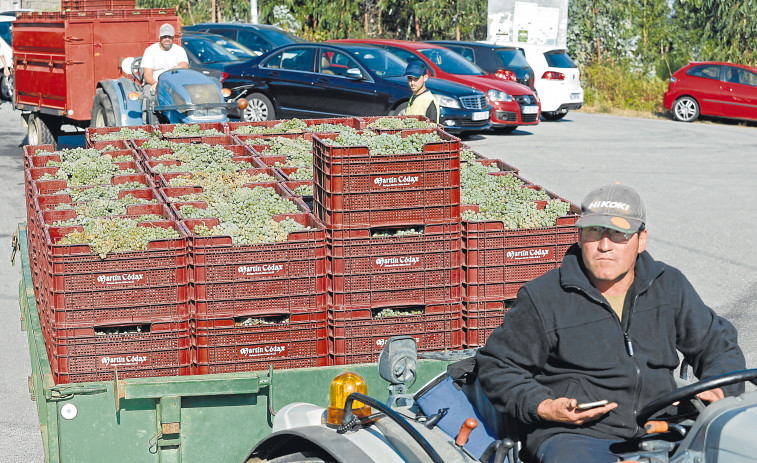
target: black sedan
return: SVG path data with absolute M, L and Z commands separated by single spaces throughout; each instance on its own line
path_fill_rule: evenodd
M 427 41 L 427 42 L 445 47 L 461 55 L 487 72 L 505 80 L 513 80 L 529 87 L 534 91 L 534 72 L 521 51 L 514 47 L 496 45 L 478 42 L 456 41 Z
M 224 66 L 234 63 L 240 62 L 240 59 L 210 39 L 200 36 L 192 34 L 183 34 L 181 38 L 181 43 L 187 54 L 190 68 L 201 72 L 212 77 L 221 78 Z
M 248 121 L 270 120 L 295 117 L 304 118 L 325 118 L 351 116 L 394 115 L 403 114 L 411 94 L 405 75 L 406 62 L 386 50 L 374 46 L 358 44 L 332 44 L 303 43 L 283 46 L 252 60 L 227 66 L 223 69 L 227 76 L 222 84 L 231 90 L 233 96 L 246 98 L 249 104 L 239 118 Z M 437 79 L 428 79 L 427 86 L 440 103 L 441 123 L 450 131 L 478 130 L 488 128 L 491 108 L 485 95 L 481 92 L 466 86 Z

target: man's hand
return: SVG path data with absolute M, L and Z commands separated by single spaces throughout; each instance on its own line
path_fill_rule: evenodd
M 724 398 L 725 396 L 723 390 L 720 388 L 716 388 L 714 389 L 708 390 L 701 393 L 697 394 L 697 397 L 702 400 L 707 402 L 712 403 Z
M 556 399 L 548 399 L 540 403 L 537 410 L 540 417 L 545 420 L 578 425 L 597 419 L 617 407 L 618 403 L 612 402 L 605 405 L 587 410 L 579 410 L 576 408 L 578 404 L 576 399 L 563 397 Z
M 5 77 L 9 77 L 10 76 L 10 72 L 7 66 L 5 67 L 4 68 L 4 75 Z

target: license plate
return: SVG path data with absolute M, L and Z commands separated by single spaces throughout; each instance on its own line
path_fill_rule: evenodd
M 522 113 L 525 114 L 534 114 L 538 113 L 538 106 L 524 106 L 522 109 Z
M 571 101 L 576 100 L 580 100 L 580 94 L 578 93 L 572 93 L 570 97 Z
M 472 115 L 472 120 L 475 121 L 484 120 L 489 118 L 489 112 L 487 111 L 480 111 L 478 112 L 474 112 Z

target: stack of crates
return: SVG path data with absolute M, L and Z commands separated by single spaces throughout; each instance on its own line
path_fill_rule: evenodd
M 70 187 L 67 181 L 53 178 L 60 168 L 50 165 L 62 161 L 51 145 L 24 147 L 27 210 L 30 248 L 39 311 L 55 383 L 112 380 L 117 370 L 119 377 L 163 376 L 191 374 L 188 273 L 186 238 L 162 201 L 151 179 L 143 172 L 135 151 L 128 148 L 101 152 L 101 156 L 118 157 L 117 169 L 129 173 L 111 176 L 109 186 L 114 187 L 119 199 L 128 194 L 150 202 L 129 206 L 122 217 L 136 218 L 147 214 L 161 216 L 157 219 L 143 222 L 139 226 L 171 228 L 178 232 L 178 238 L 152 241 L 145 251 L 112 253 L 101 259 L 88 245 L 62 245 L 59 240 L 71 231 L 83 231 L 81 226 L 61 223 L 78 216 L 73 208 L 84 204 L 75 202 L 70 194 L 97 187 L 93 185 Z M 130 189 L 118 190 L 118 185 L 131 182 Z M 135 189 L 133 183 L 144 185 Z
M 483 346 L 491 332 L 502 323 L 505 315 L 523 284 L 559 266 L 563 257 L 570 246 L 577 241 L 578 235 L 575 223 L 579 209 L 571 203 L 569 215 L 558 218 L 554 227 L 507 229 L 502 221 L 462 221 L 462 234 L 464 261 L 463 268 L 463 284 L 464 290 L 463 311 L 465 346 L 471 348 Z M 514 175 L 524 183 L 523 188 L 543 189 L 518 176 L 517 169 L 499 160 L 486 159 L 476 152 L 473 162 L 496 166 L 499 170 L 489 175 Z M 463 210 L 472 209 L 477 212 L 477 206 L 463 205 Z M 550 199 L 563 199 L 545 190 Z M 537 201 L 537 207 L 544 208 L 546 201 Z
M 337 134 L 318 134 L 314 136 L 314 208 L 316 216 L 326 225 L 329 264 L 328 283 L 329 349 L 330 363 L 339 365 L 374 361 L 388 338 L 397 335 L 409 335 L 416 339 L 420 351 L 454 349 L 462 347 L 461 286 L 460 177 L 459 140 L 438 128 L 401 131 L 402 137 L 423 130 L 438 134 L 442 141 L 425 144 L 423 152 L 388 155 L 372 155 L 365 146 L 333 146 L 323 141 L 336 138 Z
M 262 174 L 268 180 L 245 185 L 241 188 L 269 188 L 283 200 L 293 203 L 298 212 L 273 216 L 274 220 L 292 219 L 310 229 L 292 233 L 282 242 L 249 245 L 233 244 L 230 236 L 207 236 L 195 233 L 196 226 L 211 228 L 221 223 L 216 217 L 192 218 L 183 216 L 181 209 L 185 204 L 205 209 L 208 203 L 182 200 L 184 195 L 203 192 L 200 186 L 172 187 L 170 181 L 178 176 L 193 178 L 194 172 L 160 172 L 159 165 L 181 166 L 181 161 L 171 158 L 171 148 L 146 149 L 146 141 L 136 141 L 148 171 L 152 172 L 166 202 L 188 236 L 192 303 L 193 374 L 201 374 L 264 370 L 272 366 L 277 369 L 326 365 L 325 263 L 325 230 L 302 201 L 292 196 L 282 184 L 283 178 L 273 169 L 262 165 L 255 151 L 229 134 L 229 125 L 225 124 L 199 124 L 198 131 L 217 132 L 212 134 L 174 133 L 176 125 L 160 125 L 155 127 L 161 138 L 175 142 L 219 146 L 233 154 L 231 161 L 240 165 L 237 174 L 242 172 L 255 176 Z

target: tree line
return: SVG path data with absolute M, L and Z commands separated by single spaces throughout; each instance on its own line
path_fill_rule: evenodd
M 665 78 L 691 60 L 717 60 L 757 65 L 757 0 L 569 0 L 568 51 L 579 65 L 609 64 L 649 75 Z M 410 40 L 447 39 L 456 40 L 486 40 L 487 0 L 258 0 L 259 22 L 277 25 L 297 35 L 315 41 L 344 38 L 388 38 Z M 250 0 L 177 0 L 145 0 L 137 0 L 138 7 L 176 8 L 184 25 L 202 22 L 249 22 L 250 16 Z

